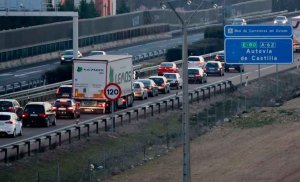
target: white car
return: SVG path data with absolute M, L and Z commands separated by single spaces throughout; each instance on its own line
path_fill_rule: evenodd
M 277 16 L 274 20 L 274 24 L 287 24 L 288 22 L 288 20 L 286 16 Z
M 241 18 L 235 18 L 233 21 L 232 25 L 247 25 L 247 23 L 245 19 Z
M 205 59 L 201 56 L 189 56 L 188 59 L 188 67 L 200 67 L 202 68 L 205 64 Z
M 165 73 L 163 76 L 167 78 L 167 80 L 170 84 L 171 89 L 172 88 L 176 88 L 177 90 L 181 88 L 182 88 L 182 79 L 179 73 Z
M 22 134 L 22 122 L 15 113 L 7 112 L 0 112 L 0 134 L 4 134 L 12 137 L 16 137 L 17 135 L 21 136 Z
M 96 55 L 106 55 L 106 52 L 104 51 L 91 51 L 89 55 L 91 56 Z

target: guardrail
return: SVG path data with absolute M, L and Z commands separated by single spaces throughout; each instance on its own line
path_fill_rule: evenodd
M 116 112 L 113 118 L 106 115 L 97 117 L 83 122 L 78 124 L 74 124 L 69 126 L 45 133 L 35 136 L 16 142 L 1 146 L 0 147 L 0 160 L 6 163 L 15 160 L 19 160 L 21 157 L 26 155 L 31 156 L 33 152 L 41 152 L 47 149 L 51 150 L 58 146 L 61 146 L 63 142 L 71 143 L 74 138 L 80 140 L 82 136 L 89 136 L 93 132 L 98 134 L 101 127 L 105 131 L 109 131 L 110 126 L 116 127 L 114 125 L 110 125 L 115 121 L 117 125 L 123 126 L 126 122 L 130 123 L 134 119 L 138 120 L 142 115 L 145 119 L 149 114 L 153 117 L 155 112 L 159 114 L 163 111 L 168 113 L 168 110 L 180 109 L 182 104 L 182 95 L 175 95 L 156 102 L 150 103 L 147 105 L 139 106 L 123 111 Z M 231 81 L 227 80 L 228 81 L 222 81 L 212 84 L 201 87 L 189 92 L 189 101 L 192 102 L 204 100 L 214 96 L 217 94 L 233 91 L 233 86 Z M 119 121 L 115 120 L 119 119 Z
M 42 86 L 31 89 L 15 92 L 3 95 L 0 96 L 0 99 L 16 99 L 21 103 L 19 104 L 24 105 L 29 101 L 37 101 L 53 99 L 55 96 L 55 92 L 58 87 L 62 85 L 68 84 L 72 84 L 72 80 L 68 80 L 66 81 Z M 150 76 L 156 74 L 156 69 L 157 71 L 158 66 L 159 65 L 145 68 L 141 68 L 141 65 L 135 65 L 133 70 L 137 70 L 139 77 L 145 77 Z M 212 60 L 219 51 L 213 53 L 202 55 L 206 60 Z M 175 63 L 179 66 L 181 66 L 183 60 L 175 61 Z

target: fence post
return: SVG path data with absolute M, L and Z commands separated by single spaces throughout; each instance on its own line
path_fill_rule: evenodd
M 190 99 L 190 103 L 193 103 L 193 93 L 189 93 Z
M 216 86 L 214 85 L 212 86 L 214 90 L 214 97 L 216 94 Z
M 171 103 L 171 108 L 173 112 L 174 109 L 174 98 L 172 98 L 170 99 Z
M 148 106 L 151 108 L 151 116 L 154 116 L 154 105 L 152 104 Z
M 197 101 L 199 104 L 200 99 L 199 92 L 199 90 L 196 90 L 195 92 L 197 95 Z
M 61 132 L 57 132 L 56 134 L 58 135 L 59 139 L 59 146 L 61 146 Z
M 82 139 L 81 138 L 80 134 L 81 136 L 81 127 L 79 126 L 74 127 L 78 130 L 78 140 Z
M 138 122 L 139 119 L 139 111 L 140 110 L 136 109 L 133 111 L 136 112 L 136 118 Z
M 145 106 L 143 108 L 142 106 L 142 110 L 144 111 L 144 119 L 146 119 L 146 106 Z
M 19 160 L 19 145 L 13 145 L 13 148 L 16 148 L 16 159 Z
M 94 123 L 96 126 L 96 134 L 100 133 L 99 132 L 99 123 L 100 122 L 96 121 Z
M 47 140 L 48 138 L 49 146 L 49 150 L 53 149 L 51 147 L 51 135 L 46 136 Z
M 41 152 L 41 140 L 42 139 L 38 138 L 36 140 L 38 143 L 38 151 Z
M 160 105 L 161 107 L 160 103 L 161 102 L 155 104 L 158 106 L 158 113 L 160 113 Z
M 169 111 L 168 110 L 167 106 L 168 108 L 167 102 L 169 102 L 165 100 L 165 101 L 162 102 L 165 104 L 165 112 Z
M 68 133 L 68 139 L 70 145 L 71 142 L 71 129 L 69 129 L 65 131 L 69 132 Z
M 123 126 L 123 114 L 119 114 L 118 116 L 120 119 L 121 126 Z
M 222 92 L 222 84 L 218 83 L 220 84 L 216 84 L 219 86 L 219 94 L 223 93 Z
M 127 112 L 129 123 L 131 123 L 131 112 L 129 111 Z
M 202 99 L 205 100 L 205 90 L 203 89 L 201 89 L 202 93 Z
M 180 108 L 180 97 L 178 96 L 176 96 L 178 109 Z
M 25 144 L 27 145 L 27 149 L 28 151 L 27 152 L 29 157 L 31 154 L 31 142 L 30 141 L 26 141 Z
M 90 134 L 90 125 L 89 124 L 85 124 L 85 127 L 87 127 L 87 135 L 89 138 Z
M 210 94 L 211 90 L 210 87 L 207 87 L 208 92 L 208 96 L 209 100 L 210 98 L 211 92 Z

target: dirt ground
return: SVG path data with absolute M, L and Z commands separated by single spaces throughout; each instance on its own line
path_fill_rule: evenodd
M 289 114 L 283 115 L 278 119 L 282 122 L 257 128 L 249 128 L 243 129 L 234 127 L 230 122 L 221 126 L 217 126 L 208 133 L 196 139 L 191 142 L 191 175 L 192 181 L 234 182 L 249 181 L 261 182 L 270 181 L 300 181 L 300 115 L 298 114 L 300 110 L 300 98 L 287 102 L 276 110 L 280 112 L 285 111 L 291 111 L 299 115 L 289 118 Z M 175 149 L 168 154 L 137 168 L 129 170 L 126 172 L 106 180 L 108 182 L 167 182 L 182 181 L 182 147 Z M 248 117 L 255 117 L 255 114 L 248 113 Z M 269 114 L 266 112 L 260 114 Z

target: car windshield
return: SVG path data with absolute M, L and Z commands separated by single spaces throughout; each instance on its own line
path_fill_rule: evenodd
M 176 75 L 174 74 L 164 74 L 164 76 L 168 79 L 176 79 Z
M 134 83 L 134 88 L 140 88 L 140 84 L 136 83 Z
M 278 16 L 280 17 L 276 17 L 276 20 L 285 20 L 285 17 L 284 17 Z
M 189 57 L 188 60 L 189 61 L 193 62 L 198 61 L 199 61 L 199 58 L 195 57 Z
M 73 51 L 66 51 L 65 50 L 64 55 L 73 55 Z
M 9 115 L 0 115 L 0 121 L 6 121 L 11 119 L 11 116 Z
M 60 87 L 59 89 L 59 93 L 72 93 L 72 87 Z
M 151 85 L 151 81 L 149 80 L 137 80 L 141 82 L 146 86 L 150 86 Z
M 188 69 L 188 74 L 192 74 L 190 75 L 195 74 L 199 74 L 199 70 L 197 69 Z
M 27 105 L 24 110 L 25 112 L 30 113 L 37 113 L 35 114 L 45 113 L 44 107 L 42 105 L 38 105 L 30 104 L 32 105 Z
M 161 63 L 160 66 L 165 67 L 173 67 L 173 64 L 171 63 Z
M 243 22 L 243 20 L 234 20 L 234 23 L 232 24 L 242 24 Z
M 89 54 L 92 55 L 103 55 L 105 54 L 101 51 L 93 51 Z
M 12 102 L 8 101 L 0 101 L 0 111 L 7 111 L 9 107 L 13 107 Z
M 58 107 L 63 106 L 67 107 L 72 106 L 72 102 L 70 100 L 66 101 L 61 101 L 59 100 L 55 102 L 54 105 L 54 106 Z
M 218 67 L 218 64 L 216 63 L 208 63 L 207 62 L 206 67 L 210 67 L 214 68 Z
M 151 79 L 158 85 L 160 85 L 165 82 L 164 81 L 162 78 L 149 78 Z

